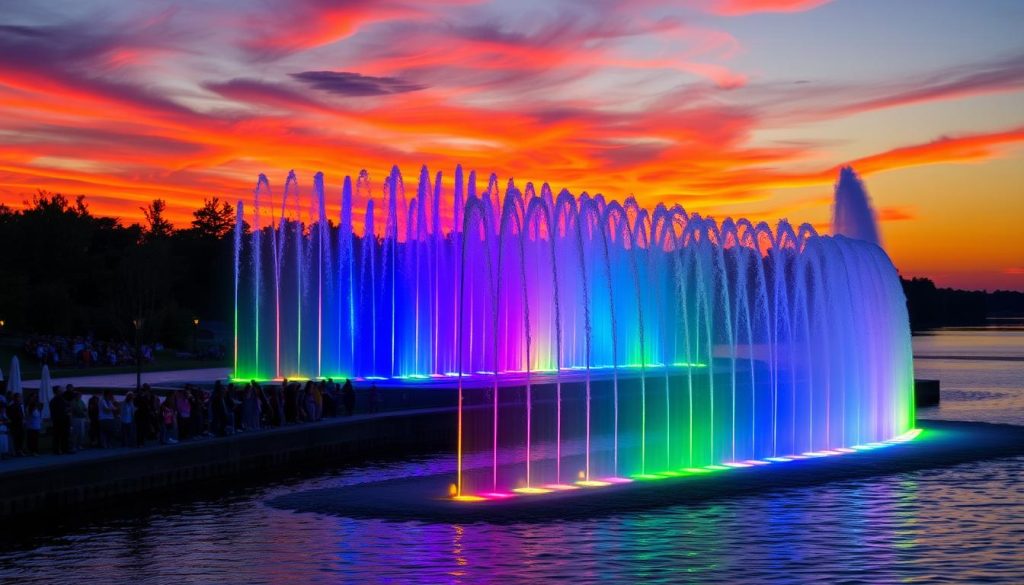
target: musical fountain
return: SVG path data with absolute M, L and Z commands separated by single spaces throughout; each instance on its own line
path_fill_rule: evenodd
M 913 371 L 907 312 L 897 272 L 877 244 L 839 235 L 821 235 L 812 227 L 704 217 L 675 205 L 644 208 L 632 197 L 620 201 L 508 181 L 503 190 L 494 174 L 479 191 L 475 173 L 457 168 L 451 184 L 422 167 L 414 196 L 409 197 L 397 166 L 377 193 L 365 172 L 343 183 L 339 201 L 330 201 L 321 172 L 304 195 L 293 172 L 276 197 L 265 175 L 259 176 L 251 206 L 238 203 L 235 236 L 235 377 L 243 379 L 322 378 L 375 380 L 384 385 L 412 385 L 424 393 L 441 386 L 457 387 L 457 437 L 453 500 L 498 502 L 524 495 L 566 492 L 639 481 L 688 476 L 859 452 L 914 437 Z

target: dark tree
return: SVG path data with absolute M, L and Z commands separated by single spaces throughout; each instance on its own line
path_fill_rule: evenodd
M 100 339 L 134 340 L 133 319 L 141 316 L 145 323 L 144 339 L 179 347 L 188 344 L 193 334 L 193 319 L 220 321 L 230 314 L 232 283 L 229 276 L 233 252 L 230 228 L 221 238 L 203 229 L 174 230 L 166 216 L 166 204 L 159 199 L 143 209 L 147 220 L 141 224 L 123 225 L 115 218 L 92 216 L 82 197 L 72 198 L 41 191 L 19 211 L 0 204 L 0 249 L 11 251 L 0 264 L 0 318 L 6 319 L 5 333 L 79 335 L 91 333 Z M 224 204 L 207 202 L 205 206 L 227 215 Z
M 233 207 L 226 201 L 221 202 L 216 196 L 211 199 L 204 199 L 204 205 L 193 212 L 192 228 L 198 235 L 213 238 L 220 238 L 225 236 L 234 228 L 235 216 Z
M 173 230 L 173 225 L 163 216 L 166 209 L 166 202 L 161 199 L 156 199 L 147 207 L 139 207 L 143 212 L 149 227 L 146 232 L 146 237 L 152 240 L 161 239 L 169 237 Z

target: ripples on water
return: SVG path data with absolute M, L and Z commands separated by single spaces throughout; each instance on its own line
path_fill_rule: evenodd
M 1024 582 L 1024 458 L 983 462 L 826 485 L 590 520 L 521 525 L 451 525 L 355 520 L 289 512 L 266 507 L 262 502 L 280 493 L 426 472 L 450 466 L 450 457 L 369 466 L 235 491 L 221 497 L 157 508 L 142 517 L 109 519 L 4 543 L 0 558 L 0 578 L 14 582 L 153 583 L 429 582 L 502 583 L 563 579 L 575 582 L 734 582 L 853 581 Z M 920 360 L 916 366 L 918 377 L 939 377 L 943 383 L 942 407 L 921 410 L 920 417 L 1024 423 L 1024 361 Z M 1024 352 L 1019 337 L 988 333 L 982 341 L 1002 352 Z M 915 338 L 918 354 L 929 345 Z

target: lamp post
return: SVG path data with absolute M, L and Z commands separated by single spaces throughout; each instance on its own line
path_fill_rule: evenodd
M 136 383 L 136 392 L 139 392 L 141 388 L 141 332 L 144 321 L 141 315 L 132 321 L 135 331 L 135 347 L 136 369 L 137 378 Z
M 197 333 L 199 322 L 200 322 L 198 318 L 194 318 L 193 321 L 193 345 L 192 343 L 193 354 L 198 358 L 197 339 Z

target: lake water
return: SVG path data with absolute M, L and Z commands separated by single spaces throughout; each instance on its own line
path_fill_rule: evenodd
M 504 583 L 548 581 L 786 583 L 797 581 L 845 582 L 1024 582 L 1024 457 L 955 466 L 588 520 L 516 525 L 401 523 L 298 514 L 265 506 L 266 501 L 281 493 L 413 474 L 452 464 L 450 456 L 422 460 L 383 463 L 276 482 L 197 499 L 184 493 L 180 504 L 155 506 L 146 513 L 117 515 L 71 527 L 35 527 L 31 534 L 1 541 L 0 581 L 23 583 L 328 583 L 347 582 Z M 1024 424 L 1024 329 L 945 330 L 914 339 L 917 377 L 942 379 L 942 406 L 918 411 L 920 417 Z M 20 529 L 9 524 L 1 528 L 7 535 Z

